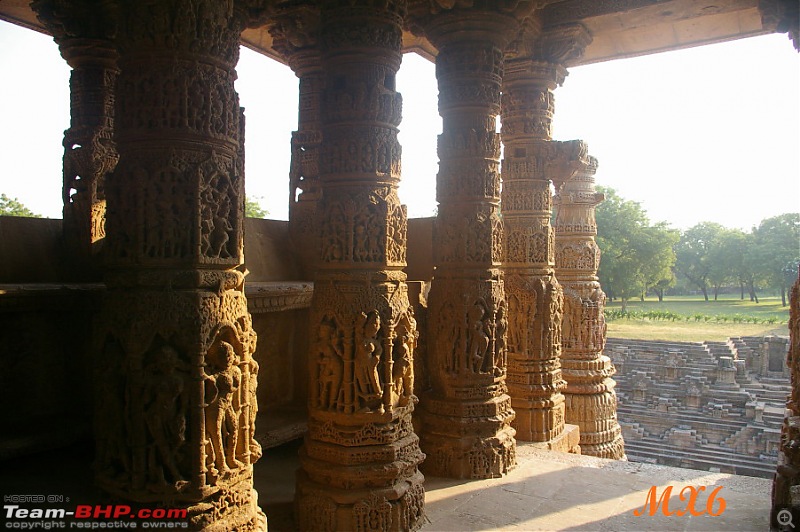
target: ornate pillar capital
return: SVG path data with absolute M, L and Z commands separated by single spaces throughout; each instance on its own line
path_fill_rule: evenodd
M 486 40 L 504 49 L 514 37 L 525 18 L 541 5 L 545 3 L 540 0 L 479 1 L 469 0 L 410 0 L 409 5 L 409 26 L 412 32 L 425 35 L 436 48 L 440 50 L 449 44 L 460 42 L 472 42 Z
M 537 143 L 532 146 L 532 154 L 537 170 L 541 169 L 540 175 L 542 179 L 549 179 L 553 184 L 556 190 L 560 190 L 564 184 L 574 177 L 577 173 L 585 169 L 589 162 L 588 158 L 588 146 L 583 140 L 571 140 L 569 141 L 553 141 L 545 143 Z
M 279 53 L 296 74 L 300 77 L 309 70 L 317 70 L 321 68 L 319 58 L 320 16 L 320 8 L 318 3 L 309 0 L 300 2 L 287 1 L 278 3 L 270 14 L 268 30 L 273 39 L 273 49 Z
M 584 25 L 577 23 L 544 28 L 538 41 L 534 53 L 534 57 L 540 60 L 563 65 L 580 58 L 588 45 L 592 42 L 592 36 Z

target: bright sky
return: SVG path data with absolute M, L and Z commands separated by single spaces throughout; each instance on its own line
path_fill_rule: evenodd
M 641 202 L 653 221 L 666 221 L 678 228 L 687 228 L 704 220 L 747 229 L 769 216 L 800 211 L 800 58 L 785 35 L 771 35 L 698 48 L 573 68 L 564 86 L 556 91 L 555 139 L 583 139 L 589 143 L 590 153 L 599 159 L 598 184 L 616 188 L 623 197 Z M 23 202 L 34 211 L 55 219 L 61 216 L 61 166 L 63 130 L 69 126 L 69 70 L 49 37 L 0 21 L 0 66 L 7 74 L 0 86 L 0 191 Z M 286 219 L 288 210 L 289 137 L 297 122 L 297 81 L 290 69 L 248 50 L 242 50 L 237 87 L 247 116 L 246 149 L 247 195 L 259 198 L 273 218 Z M 413 54 L 406 55 L 397 81 L 405 102 L 400 140 L 403 145 L 403 183 L 399 192 L 412 217 L 431 215 L 435 210 L 436 136 L 441 130 L 433 65 Z

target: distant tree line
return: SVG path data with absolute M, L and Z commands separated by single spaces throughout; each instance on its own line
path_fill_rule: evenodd
M 780 291 L 784 307 L 787 303 L 787 291 L 797 277 L 800 258 L 800 213 L 789 213 L 765 219 L 749 232 L 727 228 L 714 222 L 702 222 L 682 232 L 671 228 L 665 222 L 651 223 L 640 203 L 621 198 L 614 189 L 597 187 L 607 198 L 597 208 L 598 244 L 603 252 L 598 276 L 609 297 L 622 300 L 623 308 L 629 299 L 652 293 L 662 300 L 666 294 L 701 293 L 707 302 L 712 293 L 715 301 L 719 294 L 736 290 L 744 300 L 746 293 L 751 301 L 758 302 L 758 291 L 767 290 Z

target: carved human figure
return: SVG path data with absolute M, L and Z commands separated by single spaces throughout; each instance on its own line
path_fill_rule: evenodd
M 211 449 L 213 453 L 213 461 L 219 474 L 227 473 L 232 469 L 243 466 L 235 456 L 239 425 L 237 412 L 234 407 L 234 396 L 240 388 L 242 376 L 241 371 L 237 366 L 237 356 L 233 347 L 229 342 L 221 341 L 219 347 L 219 353 L 224 365 L 220 371 L 210 376 L 206 375 L 206 434 L 211 444 Z
M 381 324 L 380 317 L 376 311 L 371 311 L 367 314 L 361 313 L 360 326 L 357 330 L 361 335 L 356 347 L 355 358 L 355 380 L 357 396 L 362 401 L 362 411 L 369 411 L 372 403 L 381 396 L 381 388 L 379 379 L 378 368 L 383 349 L 377 338 Z
M 359 261 L 366 261 L 369 259 L 368 252 L 369 254 L 367 240 L 368 236 L 364 225 L 357 225 L 354 229 L 355 237 L 354 235 L 355 243 L 355 258 Z
M 485 330 L 484 317 L 485 311 L 483 307 L 480 303 L 476 302 L 468 311 L 469 327 L 469 341 L 468 362 L 467 367 L 471 368 L 473 372 L 477 373 L 481 371 L 483 362 L 488 349 L 490 340 Z
M 511 322 L 508 329 L 508 345 L 509 349 L 519 352 L 523 349 L 522 340 L 526 319 L 517 297 L 512 295 L 508 298 L 509 312 Z
M 505 307 L 500 306 L 497 313 L 495 333 L 496 343 L 496 347 L 493 372 L 495 376 L 500 376 L 506 366 L 507 349 L 506 336 L 509 324 L 506 315 Z
M 231 208 L 230 201 L 226 194 L 221 199 L 217 213 L 214 219 L 212 231 L 209 236 L 210 244 L 210 257 L 228 258 L 230 255 L 227 250 L 227 244 L 229 240 L 229 233 L 233 228 L 229 221 Z
M 248 389 L 250 394 L 249 401 L 249 428 L 250 440 L 249 444 L 250 458 L 250 464 L 255 462 L 262 457 L 262 449 L 260 444 L 255 438 L 255 427 L 258 411 L 257 383 L 258 379 L 259 365 L 254 358 L 250 360 L 249 385 Z
M 334 335 L 335 330 L 334 326 L 324 320 L 319 327 L 318 338 L 315 350 L 317 354 L 317 364 L 319 368 L 319 390 L 318 405 L 324 409 L 336 409 L 343 375 L 343 353 Z
M 409 402 L 409 398 L 413 392 L 414 378 L 412 359 L 412 355 L 414 338 L 409 332 L 404 330 L 402 335 L 399 338 L 399 343 L 395 347 L 396 354 L 392 371 L 392 377 L 395 391 L 398 396 L 398 406 L 406 406 Z
M 185 441 L 186 421 L 186 399 L 184 393 L 184 380 L 178 372 L 179 356 L 172 347 L 164 345 L 155 354 L 155 358 L 144 381 L 143 403 L 146 423 L 151 440 L 148 447 L 148 470 L 150 481 L 154 487 L 164 486 L 168 484 L 165 473 L 169 473 L 170 481 L 175 485 L 185 482 L 178 466 L 178 456 Z

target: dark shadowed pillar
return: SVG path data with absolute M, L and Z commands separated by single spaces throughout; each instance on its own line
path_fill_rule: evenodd
M 97 349 L 96 480 L 103 489 L 134 505 L 186 508 L 192 530 L 256 530 L 267 526 L 253 487 L 253 464 L 262 453 L 254 438 L 257 371 L 252 355 L 257 344 L 242 286 L 244 190 L 239 101 L 234 88 L 240 34 L 246 21 L 244 9 L 234 0 L 164 0 L 119 3 L 116 41 L 119 52 L 116 135 L 119 163 L 106 182 L 106 225 L 107 293 L 95 328 Z
M 406 9 L 406 1 L 336 0 L 322 3 L 320 39 L 324 76 L 321 97 L 321 137 L 319 164 L 321 195 L 318 205 L 320 250 L 311 313 L 311 349 L 309 353 L 309 428 L 301 453 L 301 468 L 297 476 L 296 510 L 300 530 L 411 530 L 423 525 L 424 507 L 423 478 L 417 467 L 424 458 L 410 419 L 417 401 L 413 386 L 413 354 L 417 338 L 416 321 L 409 303 L 406 282 L 406 210 L 397 197 L 401 151 L 397 137 L 403 99 L 395 89 L 395 77 L 401 61 L 401 27 Z

